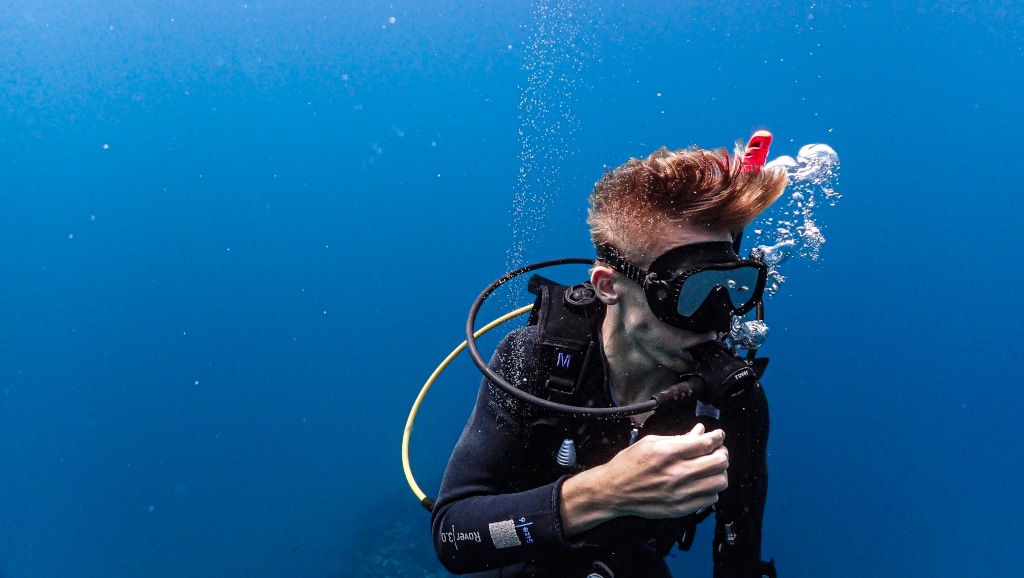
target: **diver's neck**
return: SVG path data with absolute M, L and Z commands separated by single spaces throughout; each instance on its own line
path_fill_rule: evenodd
M 605 357 L 607 374 L 612 392 L 618 404 L 624 406 L 646 402 L 672 385 L 677 375 L 675 371 L 659 365 L 633 347 L 622 327 L 609 322 L 607 317 L 602 325 L 601 339 Z

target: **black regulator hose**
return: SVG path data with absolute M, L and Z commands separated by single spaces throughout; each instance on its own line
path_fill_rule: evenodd
M 509 272 L 489 285 L 475 300 L 469 314 L 466 328 L 467 336 L 467 347 L 474 362 L 487 379 L 514 398 L 552 412 L 582 418 L 611 419 L 641 414 L 654 410 L 660 403 L 655 399 L 633 405 L 609 408 L 588 408 L 557 403 L 527 393 L 513 386 L 491 369 L 480 353 L 474 336 L 476 317 L 485 300 L 499 287 L 512 279 L 525 273 L 545 268 L 569 264 L 594 265 L 594 259 L 576 258 L 565 258 L 535 263 L 521 267 Z

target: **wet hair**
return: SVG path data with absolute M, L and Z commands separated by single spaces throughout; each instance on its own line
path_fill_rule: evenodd
M 695 146 L 671 152 L 663 147 L 644 159 L 633 159 L 606 173 L 596 184 L 591 195 L 587 222 L 595 245 L 608 244 L 639 265 L 647 267 L 655 256 L 652 252 L 660 239 L 673 227 L 684 225 L 724 231 L 737 231 L 749 224 L 783 193 L 788 180 L 783 169 L 746 171 L 741 167 L 743 144 L 737 143 L 736 153 L 731 159 L 726 149 L 705 150 Z

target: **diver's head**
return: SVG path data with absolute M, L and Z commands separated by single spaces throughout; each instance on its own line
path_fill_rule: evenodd
M 732 315 L 745 313 L 757 304 L 763 290 L 765 271 L 759 264 L 740 260 L 733 250 L 733 236 L 782 194 L 787 180 L 783 171 L 743 171 L 741 154 L 731 158 L 723 148 L 712 152 L 695 147 L 672 152 L 662 148 L 645 159 L 633 159 L 603 176 L 591 194 L 588 221 L 599 256 L 590 278 L 599 298 L 607 305 L 604 327 L 606 341 L 612 332 L 612 348 L 629 349 L 634 357 L 641 356 L 636 366 L 658 366 L 677 371 L 688 370 L 694 359 L 687 351 L 728 331 Z

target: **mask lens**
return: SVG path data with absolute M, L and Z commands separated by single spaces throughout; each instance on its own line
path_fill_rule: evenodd
M 748 265 L 730 269 L 720 270 L 712 269 L 699 271 L 687 277 L 682 284 L 677 305 L 677 312 L 684 317 L 689 317 L 693 315 L 717 286 L 727 289 L 734 311 L 741 310 L 755 299 L 755 292 L 758 285 L 759 269 Z

